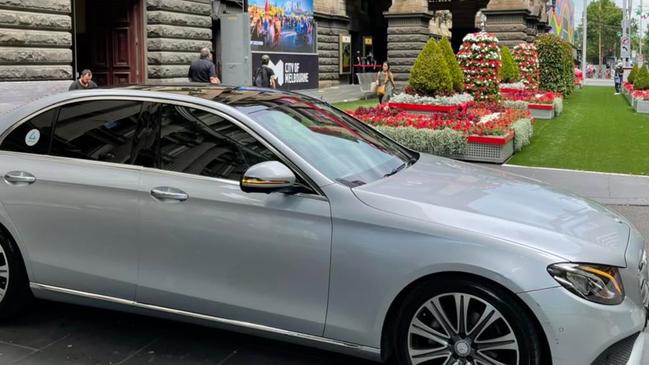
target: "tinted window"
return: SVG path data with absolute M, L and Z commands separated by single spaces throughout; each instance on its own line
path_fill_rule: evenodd
M 318 170 L 331 179 L 352 187 L 365 184 L 393 174 L 415 162 L 417 157 L 374 130 L 347 115 L 325 104 L 301 103 L 292 106 L 268 107 L 261 104 L 240 108 L 261 125 L 271 132 Z
M 77 103 L 65 106 L 61 108 L 55 127 L 51 150 L 52 155 L 75 158 L 122 163 L 128 163 L 131 159 L 131 152 L 142 105 L 140 102 L 126 101 L 118 101 L 108 100 Z
M 3 142 L 1 148 L 3 150 L 9 151 L 42 154 L 47 154 L 48 152 L 52 123 L 58 109 L 56 108 L 40 114 L 25 122 L 18 127 L 7 136 Z
M 133 148 L 131 154 L 131 159 L 133 164 L 146 167 L 156 167 L 160 166 L 158 155 L 160 125 L 159 120 L 159 114 L 160 104 L 147 102 L 144 104 L 140 118 L 140 122 L 136 130 L 133 143 Z
M 260 143 L 242 129 L 228 121 L 214 114 L 181 106 L 163 105 L 161 109 L 160 151 L 161 165 L 162 169 L 200 175 L 235 180 L 239 180 L 247 168 L 259 162 L 275 160 L 275 156 Z

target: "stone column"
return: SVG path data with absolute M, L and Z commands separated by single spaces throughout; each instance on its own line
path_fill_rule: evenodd
M 390 62 L 397 81 L 404 82 L 408 80 L 410 71 L 418 55 L 431 36 L 430 27 L 430 22 L 434 14 L 428 11 L 428 4 L 427 0 L 394 0 L 393 4 L 385 15 L 388 22 L 388 61 Z
M 71 0 L 0 0 L 0 81 L 21 81 L 72 80 L 73 76 L 72 63 L 72 37 Z
M 314 15 L 316 23 L 317 39 L 317 44 L 319 59 L 319 73 L 320 87 L 327 87 L 340 83 L 340 78 L 339 72 L 340 66 L 340 49 L 339 38 L 341 34 L 349 34 L 350 19 L 347 15 L 346 0 L 314 0 Z
M 317 35 L 317 42 L 319 65 L 319 73 L 320 87 L 327 87 L 340 83 L 340 77 L 339 73 L 340 67 L 340 43 L 339 39 L 341 34 L 349 34 L 349 26 L 350 20 L 347 16 L 327 14 L 318 12 L 315 15 Z
M 154 83 L 187 82 L 187 75 L 189 66 L 192 60 L 197 57 L 201 48 L 205 47 L 212 49 L 212 13 L 211 0 L 146 0 L 146 16 L 148 77 L 150 82 Z
M 512 47 L 522 42 L 528 42 L 533 41 L 536 35 L 536 26 L 537 16 L 532 13 L 530 1 L 526 0 L 491 0 L 488 5 L 486 10 L 483 11 L 487 18 L 486 30 L 494 34 L 498 37 L 501 46 L 505 46 Z

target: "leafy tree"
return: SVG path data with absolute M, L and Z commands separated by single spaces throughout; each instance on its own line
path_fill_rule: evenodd
M 511 83 L 519 81 L 520 79 L 519 69 L 517 64 L 513 58 L 511 53 L 508 47 L 505 46 L 501 48 L 502 66 L 500 70 L 500 77 L 503 82 L 507 83 Z
M 569 95 L 574 90 L 574 73 L 571 46 L 560 38 L 552 34 L 546 34 L 537 38 L 535 44 L 538 50 L 539 55 L 540 77 L 540 89 L 545 90 L 559 92 L 565 95 Z
M 640 67 L 638 72 L 634 80 L 634 90 L 648 90 L 649 88 L 649 71 L 646 66 L 641 66 L 643 67 Z
M 439 46 L 444 55 L 446 62 L 450 72 L 453 84 L 453 90 L 456 92 L 460 92 L 464 91 L 464 74 L 461 68 L 453 51 L 451 44 L 448 39 L 445 37 L 439 41 Z
M 617 6 L 613 0 L 592 0 L 588 6 L 587 11 L 588 22 L 587 37 L 587 57 L 588 61 L 594 64 L 602 64 L 603 58 L 610 50 L 618 50 L 619 55 L 620 35 L 622 31 L 621 25 L 623 17 L 623 12 L 621 8 Z
M 639 70 L 639 68 L 637 64 L 635 64 L 632 69 L 627 78 L 627 81 L 632 84 L 633 84 L 637 74 L 638 74 Z
M 409 84 L 419 93 L 432 96 L 437 95 L 450 94 L 453 88 L 453 84 L 449 70 L 447 66 L 446 61 L 436 41 L 431 37 L 416 59 L 410 74 Z

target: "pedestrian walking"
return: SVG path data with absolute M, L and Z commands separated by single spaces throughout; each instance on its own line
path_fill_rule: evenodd
M 81 73 L 79 79 L 73 82 L 70 86 L 68 91 L 76 90 L 91 89 L 98 88 L 98 86 L 92 79 L 92 72 L 88 69 L 84 69 Z
M 619 95 L 621 91 L 621 87 L 623 79 L 624 70 L 623 65 L 621 61 L 618 61 L 618 62 L 615 67 L 615 80 L 614 78 L 615 86 L 615 95 Z
M 270 61 L 270 57 L 267 55 L 263 55 L 261 59 L 261 66 L 256 70 L 255 75 L 253 79 L 253 85 L 257 87 L 270 88 L 274 89 L 277 87 L 276 82 L 276 77 L 273 70 L 269 65 Z
M 377 94 L 380 103 L 385 103 L 389 101 L 393 95 L 395 84 L 394 80 L 394 76 L 391 70 L 390 64 L 387 61 L 382 64 L 382 70 L 378 73 L 376 82 L 377 82 L 376 94 Z
M 210 59 L 211 54 L 209 48 L 203 48 L 200 52 L 200 58 L 193 61 L 189 69 L 188 77 L 191 82 L 195 82 L 216 84 L 220 84 L 220 80 L 216 73 L 216 68 L 214 64 Z

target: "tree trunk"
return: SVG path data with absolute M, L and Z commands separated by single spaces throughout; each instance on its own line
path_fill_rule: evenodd
M 599 8 L 598 21 L 599 25 L 598 30 L 598 57 L 599 68 L 600 78 L 602 75 L 602 68 L 603 64 L 602 55 L 602 21 L 601 17 L 602 13 L 602 1 L 600 0 L 599 3 Z

